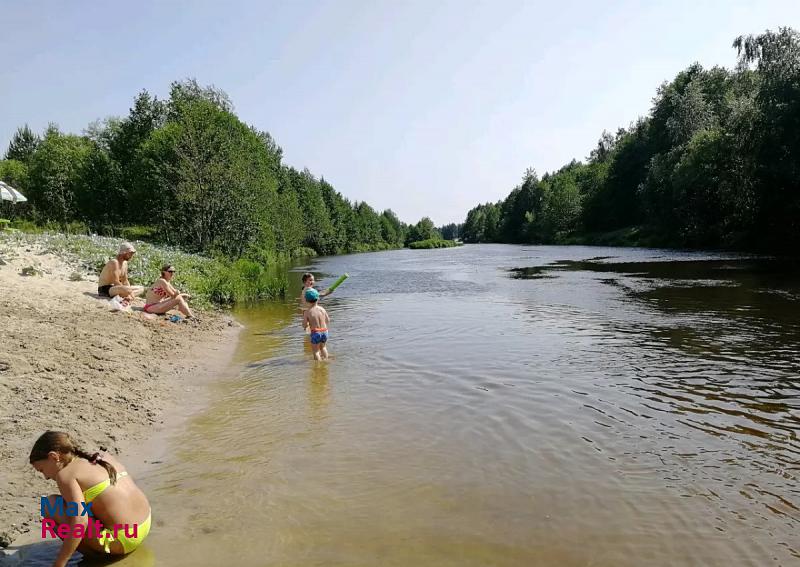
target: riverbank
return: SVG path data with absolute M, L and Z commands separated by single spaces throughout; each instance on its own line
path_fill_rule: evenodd
M 686 249 L 686 246 L 674 241 L 671 241 L 662 234 L 647 227 L 641 226 L 632 226 L 612 231 L 591 233 L 579 232 L 560 233 L 555 235 L 552 241 L 535 243 L 518 243 L 528 245 L 581 246 L 602 246 L 632 248 L 636 247 L 651 248 L 662 248 L 679 250 Z M 480 243 L 502 244 L 498 241 L 485 242 Z
M 289 282 L 274 269 L 278 264 L 274 261 L 256 261 L 243 258 L 235 260 L 186 252 L 175 247 L 139 241 L 133 241 L 138 252 L 129 263 L 129 279 L 133 285 L 149 285 L 157 276 L 161 267 L 167 263 L 177 269 L 173 282 L 176 287 L 191 294 L 193 305 L 208 308 L 230 305 L 234 303 L 278 298 L 285 294 Z M 0 232 L 0 262 L 15 258 L 21 250 L 34 252 L 34 263 L 40 255 L 47 254 L 56 256 L 72 269 L 68 275 L 71 280 L 93 280 L 120 245 L 121 239 L 94 235 L 43 232 L 33 233 L 17 231 L 13 232 Z
M 9 249 L 7 241 L 0 271 L 0 432 L 4 441 L 0 449 L 0 549 L 9 545 L 18 535 L 32 529 L 39 518 L 38 496 L 56 491 L 55 486 L 35 472 L 26 459 L 34 440 L 47 429 L 61 429 L 73 435 L 88 450 L 103 447 L 116 454 L 142 456 L 135 450 L 165 427 L 196 394 L 193 386 L 226 367 L 240 326 L 221 312 L 200 312 L 201 322 L 194 324 L 173 324 L 161 318 L 149 318 L 140 311 L 110 312 L 108 300 L 96 298 L 96 277 L 73 281 L 80 267 L 35 245 Z
M 643 225 L 636 225 L 610 231 L 589 233 L 581 232 L 556 235 L 551 245 L 579 245 L 636 248 L 658 248 L 674 250 L 691 250 L 699 252 L 723 251 L 728 252 L 749 253 L 772 254 L 777 251 L 764 246 L 760 246 L 753 242 L 746 242 L 742 239 L 731 239 L 720 246 L 702 245 L 682 240 L 649 226 Z

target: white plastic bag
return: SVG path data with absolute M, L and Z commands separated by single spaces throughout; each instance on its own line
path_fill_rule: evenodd
M 113 297 L 109 300 L 110 306 L 110 311 L 121 311 L 124 309 L 122 297 L 118 295 Z

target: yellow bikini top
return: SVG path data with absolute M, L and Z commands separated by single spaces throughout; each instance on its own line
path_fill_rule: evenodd
M 84 500 L 86 503 L 90 503 L 106 490 L 111 484 L 110 479 L 107 479 L 83 491 Z M 117 474 L 117 478 L 127 476 L 127 471 L 122 471 Z

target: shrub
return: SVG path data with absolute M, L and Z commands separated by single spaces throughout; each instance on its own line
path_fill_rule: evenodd
M 133 226 L 129 226 L 121 227 L 119 230 L 120 237 L 125 240 L 132 241 L 132 240 L 151 241 L 157 240 L 158 234 L 158 230 L 156 227 L 148 226 L 135 225 Z
M 462 245 L 453 240 L 433 239 L 428 239 L 410 243 L 409 248 L 414 249 L 424 249 L 445 248 L 456 247 Z

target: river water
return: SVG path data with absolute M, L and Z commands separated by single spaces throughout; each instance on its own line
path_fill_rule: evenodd
M 292 273 L 292 296 L 299 295 L 300 272 L 310 268 L 323 286 L 345 271 L 352 277 L 322 303 L 331 314 L 330 362 L 313 363 L 295 299 L 237 310 L 245 328 L 236 358 L 242 369 L 235 377 L 212 385 L 212 404 L 171 438 L 171 457 L 142 480 L 154 505 L 155 528 L 148 539 L 148 551 L 120 565 L 409 566 L 523 566 L 800 565 L 800 279 L 771 262 L 743 257 L 643 249 L 474 245 L 448 250 L 406 250 L 318 259 Z

